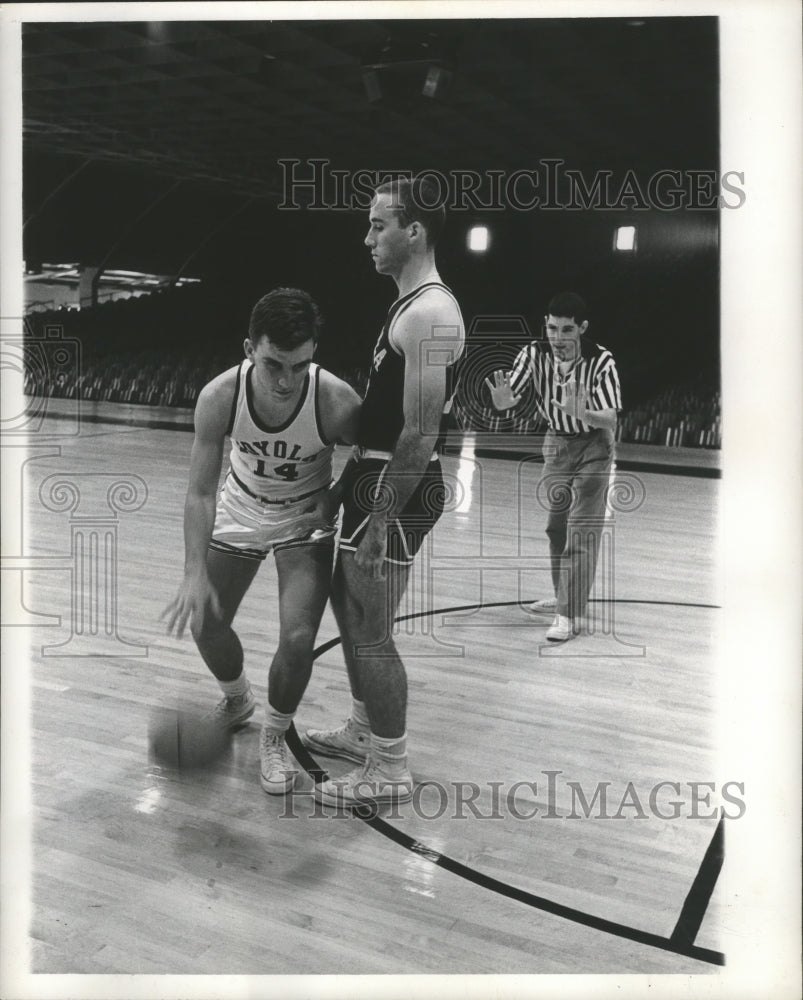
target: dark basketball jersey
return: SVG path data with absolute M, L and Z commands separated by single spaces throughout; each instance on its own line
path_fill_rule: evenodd
M 396 320 L 422 293 L 433 287 L 442 289 L 454 299 L 450 290 L 439 281 L 424 283 L 393 303 L 375 347 L 369 381 L 361 408 L 357 444 L 367 449 L 388 452 L 393 450 L 404 424 L 403 406 L 405 361 L 403 354 L 394 346 L 392 339 L 392 329 Z M 451 407 L 455 389 L 454 363 L 447 367 L 446 396 L 442 426 Z M 461 320 L 461 337 L 463 329 Z

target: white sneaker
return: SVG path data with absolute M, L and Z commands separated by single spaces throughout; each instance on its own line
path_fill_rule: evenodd
M 556 613 L 557 602 L 555 598 L 536 600 L 529 605 L 523 607 L 526 613 L 534 615 L 549 615 L 554 616 Z
M 358 763 L 362 763 L 367 759 L 370 745 L 370 732 L 357 727 L 350 717 L 340 728 L 326 731 L 309 729 L 301 737 L 302 744 L 310 750 L 325 756 L 343 758 Z
M 567 617 L 562 615 L 556 615 L 552 625 L 546 632 L 546 640 L 553 642 L 563 642 L 568 640 L 573 637 L 572 621 Z
M 202 717 L 206 719 L 210 719 L 226 730 L 232 731 L 246 725 L 249 720 L 254 713 L 257 703 L 256 699 L 249 684 L 247 692 L 243 695 L 232 697 L 225 697 L 211 710 Z
M 288 748 L 283 734 L 270 733 L 264 724 L 261 729 L 259 746 L 260 760 L 260 782 L 263 789 L 269 794 L 278 795 L 287 793 L 292 789 L 298 772 L 291 762 L 290 752 Z
M 369 758 L 363 768 L 357 768 L 340 778 L 327 780 L 313 786 L 313 793 L 316 801 L 332 806 L 351 807 L 363 805 L 379 805 L 409 801 L 412 797 L 413 778 L 406 765 L 390 775 L 382 771 L 379 765 Z

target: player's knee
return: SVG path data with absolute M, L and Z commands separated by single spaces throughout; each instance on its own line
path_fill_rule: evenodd
M 283 653 L 294 662 L 302 661 L 311 657 L 314 645 L 316 630 L 310 626 L 299 624 L 285 629 L 281 632 L 279 645 Z

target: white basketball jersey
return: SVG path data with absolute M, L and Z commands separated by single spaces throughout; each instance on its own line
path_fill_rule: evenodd
M 332 465 L 333 442 L 326 442 L 322 429 L 319 408 L 319 366 L 312 364 L 295 410 L 283 424 L 277 427 L 269 427 L 260 420 L 253 405 L 252 362 L 245 359 L 239 367 L 228 432 L 231 438 L 230 467 L 235 481 L 252 495 L 272 501 L 284 501 L 311 493 L 330 484 L 333 478 Z

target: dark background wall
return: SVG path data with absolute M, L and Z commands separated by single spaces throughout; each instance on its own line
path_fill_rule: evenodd
M 334 368 L 364 367 L 395 288 L 391 280 L 376 275 L 363 241 L 368 225 L 365 211 L 289 209 L 197 182 L 142 172 L 131 167 L 90 164 L 53 196 L 60 183 L 82 165 L 77 157 L 30 156 L 25 173 L 25 261 L 70 261 L 201 278 L 202 294 L 185 298 L 186 315 L 170 313 L 170 333 L 141 330 L 142 343 L 176 351 L 220 355 L 239 350 L 253 302 L 277 284 L 304 287 L 317 299 L 327 321 L 319 359 Z M 716 388 L 719 362 L 718 227 L 717 211 L 687 210 L 664 212 L 654 208 L 644 211 L 556 211 L 452 212 L 439 251 L 440 272 L 459 298 L 468 328 L 485 317 L 522 316 L 533 336 L 537 335 L 548 300 L 555 291 L 575 288 L 587 298 L 593 322 L 588 334 L 612 349 L 618 361 L 628 403 L 633 404 L 668 386 L 698 382 Z M 468 252 L 465 235 L 473 223 L 489 225 L 492 243 L 486 254 Z M 613 230 L 623 224 L 637 226 L 636 253 L 613 252 Z M 83 218 L 91 194 L 91 219 Z M 119 342 L 109 330 L 109 348 Z
M 336 21 L 104 22 L 25 24 L 23 34 L 24 252 L 27 265 L 67 262 L 201 279 L 201 292 L 138 309 L 129 333 L 121 309 L 104 336 L 110 350 L 133 338 L 158 350 L 209 356 L 239 350 L 252 303 L 278 284 L 304 286 L 317 298 L 328 321 L 319 359 L 335 368 L 364 367 L 395 286 L 376 276 L 363 244 L 366 212 L 281 208 L 281 158 L 324 156 L 337 168 L 531 170 L 546 158 L 559 158 L 591 183 L 596 171 L 634 172 L 643 186 L 659 170 L 719 170 L 718 22 L 715 17 L 511 19 L 482 20 Z M 522 316 L 536 334 L 549 296 L 559 289 L 577 289 L 589 299 L 592 335 L 616 354 L 628 406 L 672 384 L 700 382 L 718 385 L 719 325 L 718 209 L 517 210 L 509 205 L 501 212 L 452 212 L 440 252 L 441 273 L 459 297 L 469 329 L 481 317 Z M 490 252 L 474 256 L 465 247 L 465 232 L 473 221 L 490 225 Z M 621 223 L 638 226 L 637 253 L 613 253 L 613 231 Z M 421 85 L 432 62 L 449 67 L 442 89 L 428 98 Z M 373 100 L 365 84 L 366 67 L 375 65 L 380 94 Z M 105 322 L 102 312 L 71 321 L 94 329 Z

